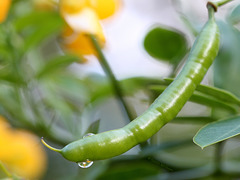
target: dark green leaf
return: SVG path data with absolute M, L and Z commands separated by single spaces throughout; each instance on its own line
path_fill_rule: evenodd
M 202 148 L 206 147 L 208 146 L 219 142 L 230 138 L 238 135 L 239 133 L 240 135 L 240 116 L 236 116 L 236 117 L 229 118 L 219 121 L 211 123 L 207 125 L 200 129 L 193 139 L 196 144 Z
M 178 116 L 174 118 L 171 122 L 172 123 L 177 123 L 181 124 L 186 123 L 202 123 L 204 124 L 209 123 L 217 120 L 211 117 L 205 116 Z
M 152 176 L 157 174 L 161 172 L 159 167 L 143 160 L 139 160 L 135 162 L 133 161 L 125 162 L 120 163 L 120 162 L 116 164 L 112 164 L 108 169 L 97 178 L 95 179 L 100 180 L 124 180 L 143 179 L 149 176 Z
M 151 56 L 160 60 L 163 60 L 168 61 L 173 64 L 177 64 L 183 57 L 186 53 L 188 48 L 187 41 L 183 34 L 171 28 L 157 27 L 153 29 L 152 29 L 146 36 L 144 40 L 144 46 L 146 50 Z

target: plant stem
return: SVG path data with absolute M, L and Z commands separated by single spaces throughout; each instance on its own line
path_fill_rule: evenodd
M 97 57 L 99 60 L 100 64 L 108 77 L 112 85 L 114 92 L 116 96 L 119 100 L 130 121 L 134 119 L 135 117 L 130 110 L 130 108 L 124 99 L 123 96 L 122 90 L 111 69 L 104 55 L 98 42 L 97 41 L 95 36 L 91 34 L 89 34 L 89 37 L 97 53 Z
M 214 15 L 217 10 L 217 6 L 213 5 L 215 4 L 209 3 L 207 4 L 208 14 L 208 19 L 211 20 L 209 19 L 213 19 L 216 17 Z
M 12 177 L 11 173 L 8 171 L 1 161 L 0 162 L 0 169 L 2 169 L 2 170 L 7 176 L 8 177 Z
M 215 159 L 214 158 L 215 163 L 214 161 L 215 165 L 215 175 L 217 175 L 221 174 L 222 160 L 222 153 L 224 145 L 224 142 L 220 142 L 216 144 Z

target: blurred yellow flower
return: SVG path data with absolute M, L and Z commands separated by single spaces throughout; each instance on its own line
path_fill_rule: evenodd
M 64 38 L 64 48 L 77 55 L 82 56 L 82 55 L 95 54 L 95 49 L 89 39 L 85 33 L 74 33 L 74 31 L 68 26 L 66 26 L 62 34 L 62 35 Z M 99 40 L 100 45 L 103 47 L 105 42 L 105 39 L 101 39 L 103 40 Z
M 11 0 L 0 0 L 0 23 L 1 23 L 6 19 L 8 12 L 11 2 Z
M 12 129 L 4 118 L 0 116 L 0 162 L 2 162 L 10 172 L 24 178 L 29 179 L 38 179 L 44 173 L 46 166 L 46 155 L 44 150 L 40 144 L 39 139 L 29 132 L 21 130 Z
M 91 6 L 95 11 L 98 15 L 100 19 L 103 19 L 107 18 L 111 16 L 118 10 L 120 5 L 120 1 L 118 0 L 90 0 L 90 4 Z
M 59 0 L 59 9 L 61 14 L 65 21 L 66 21 L 67 25 L 62 35 L 64 48 L 76 54 L 83 55 L 95 54 L 95 51 L 89 39 L 85 34 L 91 34 L 95 35 L 99 44 L 103 47 L 105 43 L 105 38 L 103 30 L 100 21 L 101 20 L 113 15 L 119 8 L 120 4 L 120 0 Z M 41 10 L 52 10 L 56 8 L 57 0 L 34 0 L 33 2 L 36 9 Z M 7 15 L 11 2 L 11 0 L 0 0 L 0 23 L 4 21 Z
M 119 0 L 60 0 L 59 8 L 61 14 L 65 20 L 68 25 L 65 30 L 63 34 L 64 44 L 65 48 L 71 51 L 76 54 L 86 55 L 91 54 L 95 54 L 95 51 L 90 40 L 86 35 L 91 34 L 95 35 L 100 45 L 103 47 L 105 43 L 105 39 L 103 31 L 100 20 L 108 17 L 114 14 L 119 7 Z

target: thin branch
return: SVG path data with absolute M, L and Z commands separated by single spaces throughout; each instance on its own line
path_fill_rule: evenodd
M 130 109 L 130 108 L 125 100 L 124 101 L 122 90 L 112 71 L 104 55 L 98 42 L 97 41 L 95 36 L 91 34 L 89 34 L 89 37 L 94 47 L 97 52 L 97 57 L 99 60 L 99 62 L 103 69 L 107 75 L 108 76 L 113 88 L 114 92 L 116 96 L 119 100 L 130 121 L 134 119 L 135 118 L 135 114 L 134 116 L 133 113 Z

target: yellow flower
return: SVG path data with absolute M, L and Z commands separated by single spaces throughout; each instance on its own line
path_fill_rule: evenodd
M 40 144 L 39 139 L 29 132 L 21 130 L 12 129 L 3 117 L 0 117 L 0 160 L 6 167 L 10 172 L 24 178 L 29 179 L 38 179 L 44 173 L 46 166 L 46 155 L 44 150 Z
M 1 23 L 6 19 L 8 12 L 11 2 L 11 0 L 0 0 L 0 23 Z
M 90 0 L 91 7 L 93 8 L 98 15 L 100 19 L 104 19 L 109 17 L 113 15 L 118 9 L 120 5 L 120 2 L 117 0 Z
M 105 38 L 101 24 L 100 20 L 108 17 L 114 14 L 119 7 L 119 0 L 60 0 L 60 12 L 63 17 L 68 25 L 65 30 L 63 34 L 64 44 L 65 48 L 77 54 L 86 55 L 91 54 L 95 54 L 95 51 L 89 39 L 85 34 L 91 34 L 95 35 L 100 45 L 103 47 L 105 43 Z

